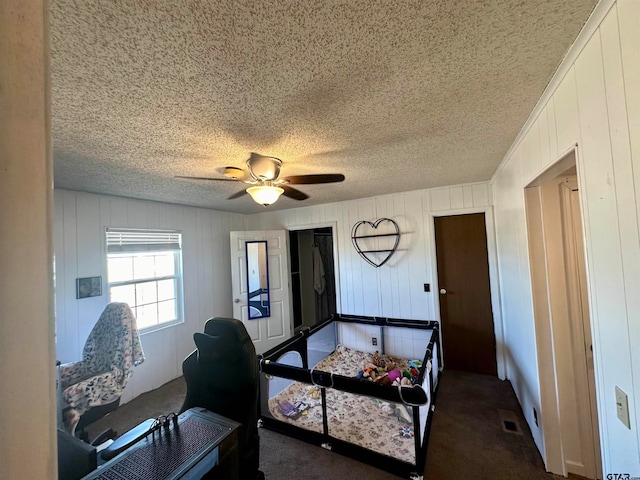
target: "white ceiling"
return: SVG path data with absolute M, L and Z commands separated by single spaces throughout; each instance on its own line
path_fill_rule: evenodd
M 176 180 L 175 175 L 222 177 L 222 166 L 243 166 L 251 151 L 283 159 L 282 176 L 316 173 L 343 173 L 347 179 L 340 184 L 299 186 L 311 198 L 301 202 L 284 197 L 268 209 L 287 208 L 439 186 L 489 180 L 593 8 L 596 0 L 321 1 L 291 0 L 250 2 L 231 0 L 204 1 L 152 0 L 51 0 L 51 40 L 52 125 L 55 187 L 162 201 L 246 213 L 265 211 L 247 196 L 232 201 L 225 198 L 247 186 L 241 183 Z

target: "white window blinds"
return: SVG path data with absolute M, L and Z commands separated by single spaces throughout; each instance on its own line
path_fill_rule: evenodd
M 107 248 L 108 253 L 146 252 L 171 251 L 181 250 L 181 232 L 173 230 L 143 230 L 135 229 L 107 228 L 106 236 Z

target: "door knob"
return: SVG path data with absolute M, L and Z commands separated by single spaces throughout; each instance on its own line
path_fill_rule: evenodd
M 441 288 L 439 292 L 439 293 L 443 295 L 447 293 L 446 289 L 442 288 Z
M 236 298 L 235 300 L 234 298 L 234 303 L 240 303 L 240 299 Z

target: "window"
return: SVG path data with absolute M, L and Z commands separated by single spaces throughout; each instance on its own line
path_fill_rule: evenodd
M 174 231 L 120 229 L 108 228 L 106 233 L 107 253 L 107 276 L 110 301 L 126 302 L 131 307 L 137 319 L 138 328 L 142 331 L 148 331 L 161 327 L 182 322 L 182 277 L 181 232 Z

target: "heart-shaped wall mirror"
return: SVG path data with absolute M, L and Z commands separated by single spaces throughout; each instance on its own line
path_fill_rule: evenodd
M 376 268 L 385 264 L 395 252 L 398 246 L 400 238 L 400 233 L 398 225 L 394 220 L 387 218 L 381 218 L 373 222 L 363 220 L 356 223 L 352 229 L 351 236 L 354 247 L 360 256 L 368 263 Z

